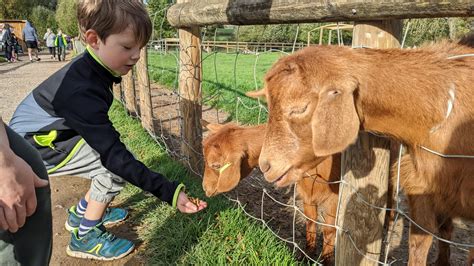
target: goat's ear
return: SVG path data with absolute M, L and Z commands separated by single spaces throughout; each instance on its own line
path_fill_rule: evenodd
M 353 84 L 353 88 L 324 90 L 320 93 L 318 103 L 312 117 L 311 128 L 312 126 L 312 143 L 314 152 L 316 156 L 326 156 L 341 152 L 356 140 L 360 125 L 359 118 L 355 106 L 354 98 L 353 94 L 356 87 Z
M 225 125 L 221 124 L 213 123 L 208 123 L 205 125 L 205 129 L 206 127 L 210 132 L 214 133 L 218 131 Z
M 265 90 L 264 88 L 259 90 L 254 91 L 250 91 L 245 93 L 246 95 L 247 96 L 251 98 L 257 99 L 262 98 L 260 99 L 265 99 L 266 93 L 265 95 Z
M 207 128 L 207 124 L 208 125 L 211 123 L 203 119 L 200 119 L 201 124 L 203 128 Z

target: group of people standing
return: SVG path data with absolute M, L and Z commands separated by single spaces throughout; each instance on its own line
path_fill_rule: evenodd
M 49 50 L 52 59 L 56 59 L 56 54 L 59 61 L 64 61 L 68 44 L 66 37 L 62 32 L 61 29 L 58 29 L 56 35 L 49 27 L 43 38 Z M 27 21 L 22 31 L 22 36 L 27 48 L 30 62 L 39 61 L 42 59 L 38 56 L 38 51 L 40 40 L 36 30 L 31 23 L 32 22 Z M 19 44 L 18 40 L 9 24 L 4 24 L 2 32 L 4 31 L 2 39 L 5 49 L 5 57 L 8 62 L 14 62 L 18 60 L 18 54 L 21 47 Z
M 61 29 L 58 29 L 57 34 L 55 34 L 49 27 L 44 35 L 43 40 L 45 41 L 52 59 L 56 59 L 56 50 L 57 52 L 57 57 L 59 61 L 64 61 L 65 59 L 67 44 L 68 43 L 64 34 L 63 34 Z

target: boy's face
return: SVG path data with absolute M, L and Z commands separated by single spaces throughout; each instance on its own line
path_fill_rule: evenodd
M 135 41 L 135 36 L 130 27 L 127 28 L 127 29 L 119 33 L 114 34 L 107 36 L 105 44 L 102 40 L 98 39 L 96 47 L 91 45 L 94 49 L 96 54 L 102 61 L 105 65 L 115 72 L 121 75 L 127 74 L 137 62 L 140 57 L 140 45 Z

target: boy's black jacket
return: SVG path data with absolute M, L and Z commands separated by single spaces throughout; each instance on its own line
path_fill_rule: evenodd
M 10 123 L 11 128 L 22 135 L 38 148 L 44 160 L 49 164 L 54 166 L 62 161 L 82 137 L 90 146 L 100 154 L 101 161 L 104 167 L 136 186 L 150 192 L 164 201 L 172 203 L 174 193 L 178 185 L 176 182 L 170 182 L 161 174 L 151 171 L 142 163 L 136 160 L 120 140 L 120 136 L 113 126 L 108 116 L 108 111 L 114 99 L 111 90 L 113 83 L 119 83 L 122 78 L 114 76 L 98 62 L 86 51 L 43 82 L 26 97 L 16 110 Z M 46 134 L 52 130 L 57 130 L 58 135 L 54 143 L 55 149 L 38 146 L 33 139 L 34 134 Z

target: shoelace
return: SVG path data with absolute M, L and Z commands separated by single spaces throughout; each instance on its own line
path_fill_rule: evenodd
M 98 237 L 106 240 L 114 241 L 116 237 L 115 236 L 115 235 L 109 232 L 105 231 L 103 231 L 103 233 Z

